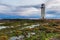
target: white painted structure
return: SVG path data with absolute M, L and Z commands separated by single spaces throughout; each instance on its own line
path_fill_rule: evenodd
M 41 4 L 41 18 L 44 19 L 45 17 L 45 4 Z

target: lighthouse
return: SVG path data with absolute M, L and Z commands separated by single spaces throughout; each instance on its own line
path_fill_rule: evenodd
M 41 4 L 41 18 L 44 19 L 45 17 L 45 4 Z

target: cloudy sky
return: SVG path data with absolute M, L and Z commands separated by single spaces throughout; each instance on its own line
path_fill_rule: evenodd
M 46 7 L 46 13 L 45 18 L 56 19 L 60 19 L 60 0 L 0 0 L 0 19 L 10 19 L 8 18 L 12 19 L 15 18 L 13 19 L 18 18 L 22 18 L 35 19 L 41 18 L 41 9 L 40 8 L 42 3 L 45 3 Z

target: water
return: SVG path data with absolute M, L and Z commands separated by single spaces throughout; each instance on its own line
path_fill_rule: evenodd
M 28 26 L 27 26 L 21 29 L 29 28 L 33 28 L 37 26 L 40 26 L 40 24 L 36 24 Z
M 0 29 L 7 28 L 7 26 L 0 26 Z
M 18 39 L 19 40 L 23 40 L 24 36 L 22 35 L 21 35 L 17 37 L 15 36 L 10 38 L 9 40 L 14 40 Z
M 20 35 L 20 36 L 17 37 L 17 36 L 12 37 L 8 40 L 14 40 L 18 39 L 19 40 L 23 40 L 24 39 L 24 35 Z M 28 33 L 28 35 L 25 35 L 29 38 L 31 35 L 35 35 L 35 34 L 33 31 L 32 33 Z
M 20 40 L 24 38 L 24 37 L 25 36 L 21 35 L 18 37 L 15 36 L 10 38 L 9 40 L 14 40 L 19 39 Z M 22 29 L 29 28 L 33 28 L 40 25 L 41 24 L 32 24 L 34 25 L 27 26 L 22 28 Z M 0 29 L 3 29 L 9 27 L 7 26 L 0 26 Z M 29 33 L 27 37 L 30 37 L 30 34 L 30 33 Z M 31 34 L 35 34 L 36 33 L 32 33 Z M 27 25 L 26 23 L 25 25 Z M 12 25 L 12 27 L 13 27 L 13 26 Z
M 24 38 L 24 37 L 25 36 L 21 35 L 18 37 L 15 36 L 10 38 L 9 40 L 14 40 L 19 39 L 20 40 Z M 28 26 L 22 28 L 22 29 L 27 28 L 33 28 L 40 25 L 41 24 L 36 24 Z M 35 33 L 28 33 L 27 37 L 30 37 L 30 34 L 35 35 Z

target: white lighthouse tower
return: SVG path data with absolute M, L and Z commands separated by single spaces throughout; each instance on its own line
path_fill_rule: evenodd
M 41 18 L 44 19 L 45 17 L 45 4 L 41 4 Z

